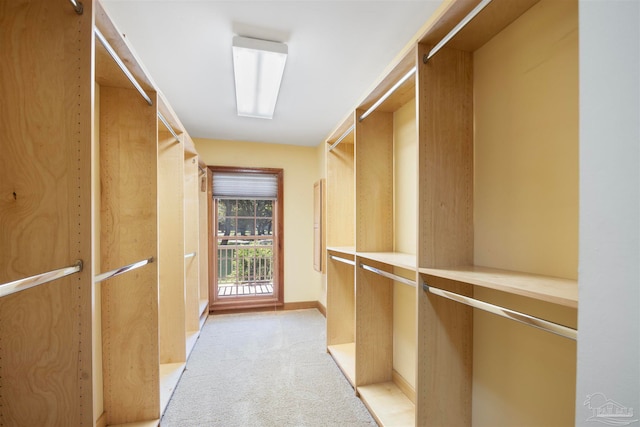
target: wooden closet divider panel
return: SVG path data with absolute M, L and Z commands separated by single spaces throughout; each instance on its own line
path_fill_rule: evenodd
M 425 65 L 421 59 L 429 52 L 430 46 L 420 44 L 418 51 L 418 118 L 419 148 L 419 228 L 418 263 L 419 267 L 467 265 L 473 262 L 473 137 L 472 58 L 471 53 L 444 48 Z M 418 289 L 418 352 L 420 361 L 417 373 L 420 390 L 417 400 L 417 426 L 455 425 L 468 427 L 471 423 L 471 412 L 473 313 L 471 308 L 429 295 Z M 470 287 L 461 285 L 457 291 L 471 295 Z
M 195 255 L 184 258 L 185 278 L 184 282 L 186 299 L 185 304 L 185 329 L 188 335 L 198 334 L 199 328 L 200 312 L 199 309 L 199 268 L 198 261 L 200 257 L 199 248 L 199 221 L 193 219 L 198 218 L 199 213 L 198 200 L 200 186 L 198 178 L 198 160 L 196 154 L 185 151 L 184 158 L 184 256 L 195 253 Z
M 102 193 L 101 206 L 101 240 L 102 268 L 107 271 L 151 256 L 156 261 L 141 268 L 103 282 L 102 287 L 104 403 L 108 425 L 160 418 L 159 388 L 158 269 L 158 190 L 156 109 L 148 105 L 135 90 L 101 86 L 100 147 Z
M 391 381 L 392 377 L 393 315 L 393 284 L 392 280 L 364 270 L 358 266 L 360 258 L 356 257 L 356 315 L 357 321 L 355 329 L 356 333 L 356 387 L 369 384 L 374 384 Z M 380 267 L 379 264 L 366 261 L 376 267 Z
M 5 283 L 69 266 L 79 259 L 84 261 L 84 271 L 0 299 L 0 425 L 92 425 L 91 301 L 92 278 L 91 263 L 91 167 L 91 3 L 86 6 L 87 15 L 78 16 L 68 2 L 20 1 L 5 1 L 0 4 L 0 50 L 4 59 L 0 62 L 0 139 L 2 146 L 0 165 L 0 282 Z
M 354 266 L 338 261 L 331 259 L 332 253 L 339 257 L 348 259 L 346 256 L 338 252 L 334 252 L 330 251 L 328 256 L 327 267 L 328 274 L 331 278 L 331 282 L 328 287 L 327 292 L 327 343 L 329 346 L 354 342 L 354 323 L 355 319 L 354 304 L 355 293 L 354 282 Z M 353 255 L 349 259 L 353 262 Z
M 374 112 L 363 121 L 356 121 L 355 134 L 356 141 L 355 168 L 355 177 L 356 251 L 393 251 L 393 114 L 384 112 Z M 357 117 L 361 115 L 364 111 L 357 110 Z
M 326 257 L 327 287 L 327 346 L 328 350 L 353 387 L 355 387 L 355 272 L 353 264 L 355 248 L 355 143 L 353 124 L 355 119 L 353 112 L 341 125 L 327 141 L 326 162 L 326 231 L 325 235 L 327 251 Z M 340 259 L 336 261 L 333 256 Z M 340 139 L 339 144 L 334 145 Z
M 183 145 L 178 141 L 167 131 L 162 127 L 158 134 L 158 167 L 160 172 L 158 177 L 159 233 L 159 289 L 160 309 L 159 313 L 160 353 L 160 364 L 186 362 L 185 299 L 185 272 L 184 213 L 184 156 Z
M 326 207 L 327 215 L 327 222 L 326 241 L 328 247 L 348 247 L 355 248 L 355 195 L 354 154 L 355 150 L 353 132 L 343 139 L 344 140 L 327 153 Z
M 198 196 L 199 200 L 199 240 L 198 259 L 200 271 L 199 274 L 199 299 L 200 327 L 201 329 L 209 313 L 209 287 L 208 264 L 209 260 L 208 253 L 208 222 L 209 218 L 208 203 L 208 169 L 201 164 L 203 168 L 199 176 L 200 184 Z

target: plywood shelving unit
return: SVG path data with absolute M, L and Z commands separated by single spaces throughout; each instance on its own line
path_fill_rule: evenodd
M 327 143 L 331 145 L 342 139 L 335 147 L 327 152 L 326 215 L 327 276 L 332 278 L 327 284 L 327 348 L 350 383 L 355 387 L 355 289 L 354 285 L 355 269 L 355 240 L 354 236 L 355 216 L 354 187 L 355 182 L 354 167 L 354 156 L 355 152 L 353 127 L 355 118 L 351 115 L 339 126 Z M 337 257 L 343 261 L 332 258 Z
M 185 227 L 176 225 L 185 224 L 187 216 L 183 207 L 183 201 L 185 197 L 184 170 L 184 135 L 179 135 L 180 131 L 169 112 L 166 101 L 160 99 L 158 110 L 166 122 L 157 119 L 158 166 L 160 171 L 158 187 L 159 221 L 160 231 L 158 236 L 160 248 L 159 295 L 160 306 L 159 325 L 160 364 L 159 368 L 159 402 L 160 414 L 163 412 L 186 364 L 187 354 L 186 350 L 187 334 L 184 326 L 187 314 L 185 302 L 186 289 L 185 284 L 185 265 L 184 261 L 185 245 Z
M 458 288 L 457 292 L 575 328 L 577 300 L 577 3 L 544 1 L 492 2 L 444 48 L 419 69 L 420 111 L 420 217 L 424 222 L 420 238 L 419 265 L 423 280 L 431 285 L 445 289 Z M 461 425 L 513 424 L 526 413 L 530 424 L 572 424 L 575 380 L 575 342 L 513 323 L 421 291 L 419 328 L 420 352 L 434 355 L 434 363 L 446 373 L 447 381 L 427 363 L 419 367 L 419 384 L 439 392 L 421 395 L 417 420 L 420 425 L 456 424 Z M 527 342 L 535 341 L 546 355 L 531 363 Z M 426 54 L 437 39 L 428 34 L 419 43 L 420 55 Z M 483 390 L 488 386 L 503 400 L 500 406 Z M 443 412 L 442 408 L 455 397 L 461 404 Z M 544 413 L 537 413 L 534 407 L 549 407 Z
M 397 311 L 415 311 L 415 288 L 376 273 L 363 269 L 368 266 L 415 282 L 416 275 L 415 236 L 416 227 L 415 214 L 409 211 L 415 210 L 415 164 L 401 162 L 416 159 L 417 145 L 415 130 L 415 79 L 411 73 L 415 63 L 415 50 L 407 53 L 356 110 L 357 121 L 355 129 L 356 147 L 355 165 L 356 173 L 356 261 L 356 389 L 376 420 L 383 425 L 398 425 L 414 418 L 413 389 L 415 382 L 415 337 L 406 327 L 397 323 Z M 385 94 L 404 76 L 409 74 L 408 78 L 368 116 L 363 118 L 369 108 Z M 410 344 L 402 348 L 397 348 L 404 342 L 395 337 L 403 333 Z M 393 354 L 402 354 L 407 360 L 396 359 Z M 402 118 L 407 108 L 410 114 L 408 120 Z M 409 326 L 414 327 L 416 320 L 414 316 Z M 400 128 L 410 128 L 408 133 Z M 408 292 L 408 297 L 400 298 Z
M 198 251 L 205 237 L 197 227 L 207 212 L 200 204 L 197 154 L 182 125 L 98 1 L 84 1 L 82 14 L 68 1 L 32 0 L 3 4 L 0 17 L 3 23 L 0 46 L 11 58 L 2 63 L 2 139 L 6 145 L 0 175 L 3 192 L 14 196 L 0 203 L 3 218 L 10 226 L 4 227 L 0 260 L 0 284 L 84 261 L 81 272 L 0 299 L 0 425 L 113 425 L 146 426 L 157 425 L 183 370 L 187 352 L 187 330 L 197 337 L 208 293 L 201 293 L 200 275 L 206 264 L 185 270 L 185 247 Z M 123 267 L 141 261 L 140 265 L 122 272 Z M 103 277 L 112 270 L 119 273 Z
M 0 280 L 2 284 L 73 265 L 79 259 L 83 261 L 83 271 L 45 284 L 0 298 L 0 425 L 89 425 L 92 421 L 92 327 L 92 249 L 90 236 L 92 232 L 91 189 L 91 66 L 91 38 L 78 37 L 78 34 L 91 34 L 91 23 L 78 17 L 73 10 L 61 2 L 57 8 L 42 0 L 25 7 L 24 2 L 4 2 L 0 8 L 0 50 L 4 59 L 0 62 L 0 137 L 2 148 L 0 159 Z M 69 61 L 54 60 L 50 58 L 65 58 Z
M 101 197 L 101 266 L 104 271 L 110 271 L 150 257 L 157 261 L 132 272 L 108 279 L 101 283 L 104 396 L 105 408 L 113 408 L 108 418 L 113 423 L 117 423 L 158 418 L 159 410 L 157 399 L 152 398 L 158 386 L 159 342 L 158 270 L 158 234 L 157 180 L 156 113 L 134 89 L 107 86 L 110 82 L 102 81 L 100 87 L 100 170 L 102 186 Z
M 415 131 L 415 79 L 410 77 L 372 113 L 362 120 L 362 115 L 403 76 L 409 74 L 415 63 L 415 50 L 404 56 L 373 92 L 335 132 L 327 141 L 327 238 L 328 261 L 327 284 L 327 346 L 334 359 L 378 421 L 383 424 L 402 422 L 413 417 L 415 345 L 415 318 L 411 319 L 409 328 L 394 320 L 400 311 L 415 312 L 415 288 L 363 269 L 362 263 L 416 282 L 415 231 L 415 165 L 406 168 L 401 162 L 411 159 L 415 162 L 417 147 Z M 387 412 L 386 407 L 397 407 L 395 402 L 402 402 L 402 416 L 394 410 Z M 394 362 L 394 352 L 414 354 Z M 354 131 L 334 145 L 352 126 Z M 406 337 L 411 344 L 406 347 Z
M 577 309 L 577 198 L 578 120 L 577 1 L 493 0 L 428 60 L 431 50 L 481 2 L 474 0 L 458 0 L 442 5 L 395 66 L 355 110 L 354 166 L 355 188 L 333 198 L 344 205 L 349 198 L 355 201 L 355 248 L 340 249 L 327 238 L 328 254 L 348 253 L 355 264 L 355 297 L 331 299 L 331 288 L 349 279 L 353 268 L 329 264 L 327 275 L 328 346 L 340 366 L 344 364 L 340 349 L 331 349 L 329 329 L 332 306 L 355 305 L 354 323 L 340 321 L 355 331 L 355 344 L 348 343 L 349 364 L 356 364 L 351 382 L 380 425 L 514 425 L 526 420 L 532 425 L 573 424 L 575 392 L 575 341 L 533 328 L 529 328 L 427 291 L 422 285 L 449 291 L 575 329 Z M 400 285 L 393 280 L 362 269 L 360 263 L 415 281 L 415 378 L 406 378 L 396 370 L 396 360 L 412 353 L 409 348 L 395 353 L 393 335 L 403 332 L 395 327 Z M 401 139 L 392 130 L 403 107 L 413 97 L 418 144 L 412 152 L 417 161 L 413 182 L 397 172 L 411 164 L 394 146 Z M 414 65 L 417 73 L 363 121 L 357 119 Z M 341 191 L 333 166 L 339 145 L 327 152 L 327 186 L 329 193 Z M 339 227 L 328 220 L 327 236 Z M 404 218 L 402 213 L 413 209 L 417 216 Z M 413 238 L 418 245 L 413 248 L 405 243 Z M 337 130 L 326 144 L 335 142 Z M 398 227 L 409 222 L 416 228 Z M 413 193 L 413 201 L 402 195 Z M 333 209 L 328 196 L 328 213 Z
M 327 258 L 327 273 L 331 280 L 327 287 L 327 348 L 350 383 L 355 387 L 355 292 L 354 281 L 355 273 L 354 269 L 355 261 L 352 249 L 341 250 L 336 248 L 329 248 Z
M 128 102 L 144 106 L 149 134 L 144 146 L 147 151 L 145 156 L 126 155 L 131 166 L 120 170 L 119 185 L 140 186 L 140 182 L 151 181 L 146 197 L 133 198 L 134 205 L 144 200 L 156 210 L 144 218 L 148 234 L 149 244 L 135 237 L 140 230 L 130 233 L 140 247 L 156 247 L 152 271 L 153 284 L 146 295 L 136 295 L 126 288 L 120 297 L 133 307 L 123 325 L 112 333 L 121 340 L 128 325 L 140 322 L 141 327 L 137 333 L 148 331 L 144 339 L 127 339 L 114 345 L 107 345 L 103 336 L 103 361 L 110 360 L 106 348 L 113 353 L 125 353 L 139 361 L 137 365 L 128 360 L 124 364 L 105 369 L 104 415 L 107 425 L 124 425 L 143 422 L 158 422 L 167 405 L 184 369 L 189 352 L 199 335 L 201 311 L 200 296 L 200 265 L 196 262 L 201 239 L 206 240 L 206 234 L 201 236 L 198 226 L 200 222 L 198 160 L 192 141 L 172 109 L 150 79 L 106 14 L 101 10 L 96 24 L 112 47 L 138 80 L 147 95 L 154 94 L 149 106 L 119 70 L 112 70 L 105 74 L 125 89 L 131 98 Z M 112 378 L 122 376 L 131 395 L 128 399 L 118 391 L 108 392 L 108 385 Z M 130 210 L 112 217 L 119 228 L 132 217 L 134 223 L 141 220 Z M 138 371 L 141 365 L 148 378 L 133 379 L 128 369 Z M 149 164 L 150 170 L 137 169 L 137 176 L 128 172 L 145 161 Z M 101 80 L 101 115 L 104 115 L 104 95 L 107 84 Z M 105 290 L 109 286 L 103 285 L 103 335 L 105 330 Z M 116 129 L 128 138 L 135 134 L 116 124 Z M 120 276 L 127 280 L 137 280 L 139 273 Z M 121 115 L 133 120 L 127 111 L 114 109 Z M 113 61 L 108 58 L 101 62 L 113 67 Z M 143 399 L 146 410 L 141 412 L 141 404 L 137 400 Z M 184 258 L 189 251 L 197 253 L 194 257 Z M 111 394 L 120 396 L 118 400 L 108 400 Z M 149 305 L 156 308 L 152 311 L 146 310 Z M 106 210 L 103 196 L 102 211 Z M 105 132 L 101 121 L 101 135 Z M 103 230 L 106 219 L 102 217 Z M 106 161 L 101 154 L 102 165 Z M 128 347 L 135 349 L 123 352 Z

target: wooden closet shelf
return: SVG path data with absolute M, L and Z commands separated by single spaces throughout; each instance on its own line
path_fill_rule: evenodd
M 196 343 L 200 333 L 199 329 L 198 331 L 187 331 L 186 334 L 186 352 L 187 358 L 188 358 L 192 351 Z
M 397 252 L 357 252 L 357 256 L 393 266 L 415 271 L 416 267 L 416 255 Z
M 181 362 L 179 363 L 168 363 L 160 365 L 160 379 L 161 413 L 165 413 L 164 412 L 184 370 L 186 363 Z
M 157 420 L 143 421 L 130 423 L 113 425 L 109 425 L 108 427 L 156 427 L 159 425 L 160 421 L 158 418 Z
M 421 274 L 448 279 L 531 298 L 573 308 L 578 308 L 578 290 L 577 281 L 573 280 L 491 268 L 475 266 L 464 266 L 462 267 L 442 269 L 419 268 Z
M 372 414 L 379 425 L 384 426 L 411 426 L 415 425 L 415 405 L 400 389 L 394 382 L 383 382 L 385 383 L 372 384 L 358 387 L 357 391 L 365 404 Z
M 355 247 L 351 246 L 328 246 L 326 251 L 348 255 L 355 255 Z
M 353 145 L 354 141 L 354 136 L 351 128 L 354 126 L 354 118 L 353 114 L 349 114 L 349 115 L 332 133 L 327 139 L 326 142 L 328 146 L 331 146 L 344 136 L 344 137 L 340 143 L 350 144 Z M 349 132 L 345 137 L 348 130 Z
M 363 101 L 358 108 L 364 111 L 367 110 L 377 102 L 409 72 L 416 66 L 416 49 L 414 45 L 398 62 Z M 414 75 L 403 83 L 383 102 L 376 108 L 377 111 L 386 112 L 394 112 L 415 97 L 416 79 Z
M 336 363 L 353 387 L 355 383 L 355 343 L 347 343 L 345 344 L 341 344 L 328 346 L 328 350 L 334 359 Z
M 199 312 L 201 316 L 204 315 L 207 310 L 209 305 L 209 301 L 206 299 L 200 299 L 199 304 Z

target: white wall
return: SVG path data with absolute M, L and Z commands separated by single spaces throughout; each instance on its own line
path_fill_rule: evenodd
M 599 393 L 633 411 L 632 421 L 640 418 L 640 173 L 640 0 L 580 0 L 580 223 L 578 376 L 576 395 L 576 426 L 607 425 L 587 419 L 594 414 L 584 403 L 589 395 Z M 595 407 L 602 402 L 604 396 L 594 396 Z M 640 425 L 639 420 L 631 425 Z

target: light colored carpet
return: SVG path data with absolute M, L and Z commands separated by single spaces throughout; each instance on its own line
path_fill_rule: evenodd
M 204 326 L 181 379 L 167 408 L 161 423 L 162 427 L 199 427 L 212 426 L 237 427 L 366 426 L 377 425 L 326 351 L 325 318 L 316 310 L 303 310 L 210 316 Z

